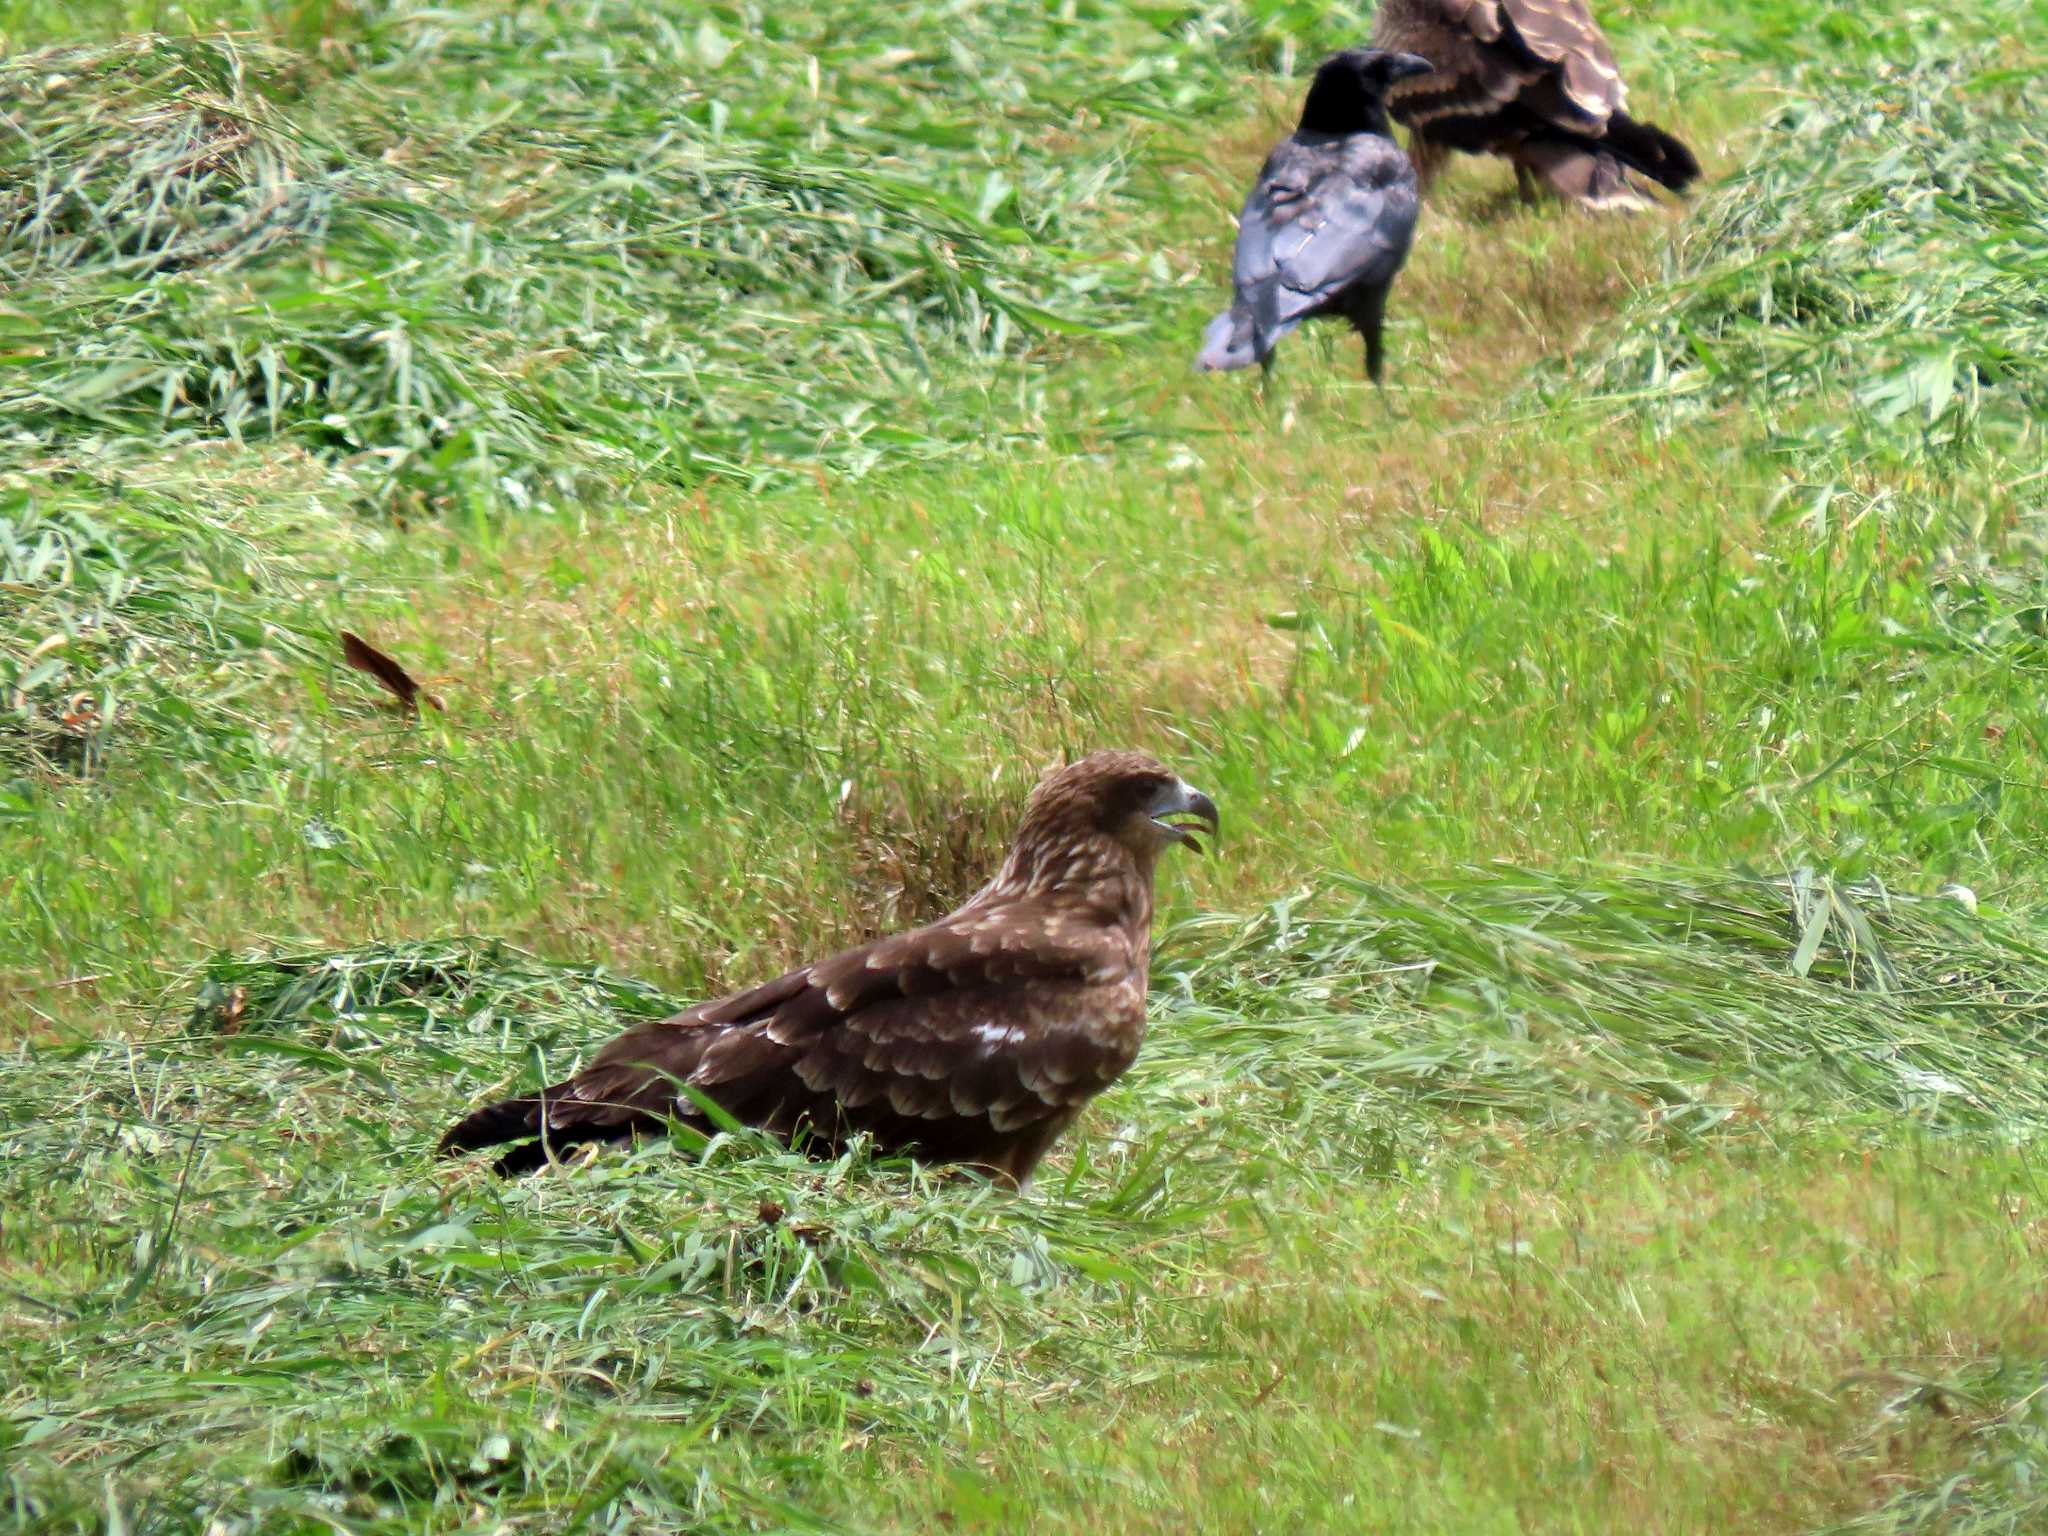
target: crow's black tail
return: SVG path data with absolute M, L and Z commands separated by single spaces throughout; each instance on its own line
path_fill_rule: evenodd
M 1198 371 L 1230 371 L 1248 366 L 1255 361 L 1264 362 L 1266 358 L 1256 351 L 1255 329 L 1250 311 L 1240 306 L 1234 306 L 1213 318 L 1205 329 L 1203 346 L 1196 363 Z

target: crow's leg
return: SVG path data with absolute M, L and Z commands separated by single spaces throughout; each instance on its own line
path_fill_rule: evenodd
M 1354 290 L 1346 309 L 1347 316 L 1364 341 L 1366 373 L 1377 387 L 1382 383 L 1383 365 L 1382 332 L 1387 286 L 1380 285 L 1361 290 Z

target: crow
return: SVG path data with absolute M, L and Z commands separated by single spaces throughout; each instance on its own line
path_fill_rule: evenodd
M 1419 212 L 1418 183 L 1411 162 L 1392 138 L 1385 100 L 1392 83 L 1433 69 L 1417 55 L 1347 48 L 1319 65 L 1295 131 L 1269 154 L 1241 212 L 1235 250 L 1232 307 L 1209 322 L 1196 366 L 1203 371 L 1232 370 L 1257 362 L 1268 371 L 1277 341 L 1305 319 L 1329 315 L 1348 319 L 1364 339 L 1366 372 L 1376 385 L 1383 375 L 1382 325 L 1387 291 L 1408 254 Z

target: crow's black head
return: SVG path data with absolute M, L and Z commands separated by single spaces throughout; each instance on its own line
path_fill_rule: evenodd
M 1417 55 L 1370 49 L 1345 49 L 1325 59 L 1318 68 L 1307 97 L 1300 124 L 1302 130 L 1325 133 L 1388 132 L 1385 99 L 1388 89 L 1400 79 L 1431 72 L 1434 66 Z

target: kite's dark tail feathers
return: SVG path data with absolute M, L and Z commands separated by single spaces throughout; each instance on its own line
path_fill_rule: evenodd
M 1682 191 L 1700 175 L 1697 162 L 1684 144 L 1661 130 L 1617 113 L 1610 119 L 1605 134 L 1596 138 L 1563 131 L 1525 138 L 1511 153 L 1521 176 L 1532 177 L 1566 201 L 1594 210 L 1631 210 L 1648 208 L 1653 200 L 1633 177 L 1638 175 L 1675 191 Z
M 514 1177 L 534 1171 L 567 1149 L 586 1142 L 621 1139 L 631 1134 L 631 1125 L 574 1125 L 551 1127 L 542 1135 L 545 1102 L 568 1084 L 546 1088 L 541 1094 L 516 1097 L 485 1106 L 467 1115 L 446 1132 L 437 1147 L 437 1155 L 445 1157 L 479 1149 L 514 1143 L 493 1165 L 499 1176 Z
M 513 1098 L 479 1108 L 460 1120 L 445 1133 L 437 1148 L 437 1155 L 445 1156 L 540 1136 L 543 1105 L 542 1095 Z
M 1655 125 L 1638 121 L 1617 111 L 1610 118 L 1600 145 L 1625 165 L 1675 192 L 1683 192 L 1701 175 L 1701 168 L 1694 154 L 1684 143 Z

